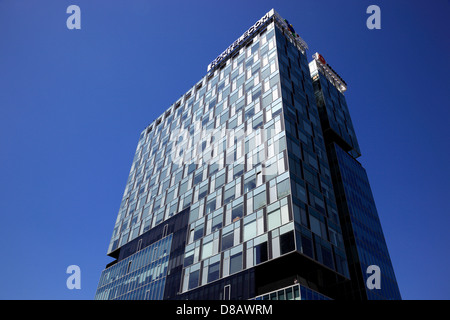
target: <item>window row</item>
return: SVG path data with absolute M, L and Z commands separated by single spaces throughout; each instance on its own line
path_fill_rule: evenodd
M 271 237 L 266 233 L 248 241 L 226 249 L 219 254 L 211 254 L 207 256 L 201 261 L 191 263 L 190 261 L 196 261 L 190 255 L 185 258 L 185 265 L 183 277 L 182 290 L 184 292 L 228 276 L 238 272 L 295 250 L 295 241 L 294 237 L 293 224 L 291 223 L 272 230 Z M 205 250 L 210 253 L 209 242 L 202 246 L 205 247 L 201 251 Z

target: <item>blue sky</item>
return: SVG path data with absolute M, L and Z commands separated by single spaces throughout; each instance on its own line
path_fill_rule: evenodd
M 121 1 L 84 0 L 24 1 L 2 0 L 0 4 L 0 231 L 2 242 L 0 273 L 0 299 L 93 299 L 100 274 L 105 265 L 112 260 L 106 253 L 140 132 L 205 75 L 208 64 L 270 9 L 274 8 L 295 27 L 296 31 L 309 44 L 308 59 L 318 50 L 348 84 L 347 100 L 362 152 L 361 162 L 367 170 L 402 296 L 406 299 L 450 299 L 449 251 L 450 235 L 449 180 L 449 120 L 450 28 L 448 24 L 450 2 L 446 0 L 424 1 L 234 1 Z M 66 289 L 66 267 L 74 264 L 81 268 L 81 290 Z M 381 30 L 368 30 L 366 9 L 371 3 L 381 7 Z M 68 30 L 66 7 L 76 3 L 81 9 L 81 30 Z

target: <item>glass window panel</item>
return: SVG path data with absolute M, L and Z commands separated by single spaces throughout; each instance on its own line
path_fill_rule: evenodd
M 184 265 L 185 267 L 190 265 L 193 264 L 194 260 L 194 249 L 191 250 L 185 254 L 184 263 Z
M 263 114 L 261 114 L 261 115 L 253 119 L 253 121 L 252 125 L 253 129 L 255 129 L 262 126 L 263 124 Z
M 292 288 L 288 288 L 287 290 L 286 288 L 286 300 L 293 300 L 293 297 Z
M 189 224 L 198 219 L 199 210 L 198 206 L 195 208 L 191 209 L 190 213 Z
M 193 241 L 195 241 L 199 239 L 203 236 L 204 229 L 204 225 L 202 223 L 201 225 L 196 227 L 194 231 L 194 234 Z
M 216 190 L 220 187 L 224 185 L 225 183 L 225 173 L 218 175 L 215 180 L 215 186 Z
M 210 257 L 213 253 L 213 241 L 211 241 L 209 242 L 204 244 L 202 250 L 202 259 L 204 259 Z
M 257 176 L 253 175 L 244 180 L 244 193 L 246 193 L 256 188 L 256 177 Z
M 313 232 L 319 236 L 321 236 L 321 229 L 319 220 L 314 217 L 315 216 L 310 215 L 310 219 L 311 231 Z
M 208 279 L 207 281 L 208 283 L 216 280 L 219 279 L 220 273 L 220 261 L 209 265 L 208 272 Z
M 224 204 L 226 204 L 234 200 L 235 196 L 235 187 L 233 182 L 233 185 L 227 189 L 225 190 L 224 199 Z
M 263 97 L 262 104 L 262 108 L 265 108 L 273 101 L 272 96 L 272 92 L 269 93 Z
M 233 178 L 235 179 L 243 174 L 244 170 L 244 164 L 238 164 L 234 166 L 233 173 Z
M 300 292 L 298 284 L 297 287 L 296 285 L 293 289 L 294 293 L 294 299 L 296 300 L 300 300 Z
M 202 185 L 201 186 L 199 190 L 199 193 L 198 200 L 200 200 L 206 196 L 208 191 L 208 181 L 206 181 L 206 183 Z
M 252 105 L 248 107 L 247 108 L 245 111 L 245 121 L 246 121 L 254 116 L 255 112 L 254 106 Z
M 302 253 L 303 253 L 312 258 L 314 258 L 312 240 L 302 235 L 301 237 L 302 249 Z
M 274 211 L 269 213 L 268 216 L 268 230 L 271 230 L 280 226 L 281 224 L 280 210 L 278 209 Z
M 332 255 L 331 251 L 323 246 L 322 247 L 322 256 L 324 265 L 328 266 L 329 268 L 334 269 L 334 267 Z
M 266 205 L 266 194 L 265 190 L 259 193 L 254 196 L 254 210 L 257 210 L 261 208 Z
M 242 252 L 240 252 L 230 257 L 230 274 L 232 274 L 238 272 L 242 269 Z
M 238 113 L 245 105 L 245 99 L 241 98 L 241 99 L 237 101 L 236 105 L 236 109 L 235 112 Z M 237 84 L 238 88 L 240 86 L 239 81 L 239 79 Z M 241 77 L 241 78 L 243 82 L 244 77 Z
M 210 164 L 209 171 L 209 176 L 211 176 L 217 172 L 219 168 L 219 166 L 217 162 L 214 162 Z
M 192 289 L 198 286 L 200 270 L 196 270 L 196 271 L 191 272 L 189 276 L 189 282 L 188 289 Z
M 188 187 L 188 183 L 187 181 L 185 182 L 180 185 L 179 192 L 180 195 L 184 194 L 187 191 Z
M 235 206 L 232 210 L 232 221 L 234 222 L 236 220 L 240 218 L 242 218 L 244 209 L 243 204 L 239 204 L 241 205 Z
M 253 101 L 258 98 L 261 94 L 261 88 L 260 85 L 257 89 L 253 90 L 252 95 L 252 101 Z
M 306 191 L 303 185 L 299 183 L 296 182 L 295 184 L 296 186 L 296 191 L 295 195 L 302 201 L 305 203 L 307 203 L 307 200 Z
M 223 235 L 222 238 L 222 247 L 221 249 L 222 251 L 227 249 L 233 247 L 234 243 L 234 232 L 233 230 L 229 232 L 228 233 Z
M 212 213 L 216 208 L 216 197 L 213 197 L 209 196 L 208 199 L 206 206 L 206 214 Z M 209 199 L 210 198 L 212 199 Z
M 192 199 L 192 191 L 189 191 L 186 195 L 184 199 L 183 208 L 184 209 L 188 207 L 191 203 Z
M 280 248 L 281 254 L 284 254 L 292 251 L 295 250 L 294 235 L 294 231 L 290 231 L 286 233 L 281 235 L 280 238 Z
M 250 222 L 245 224 L 244 227 L 244 234 L 243 232 L 244 237 L 244 241 L 248 241 L 248 240 L 253 238 L 256 237 L 257 233 L 257 224 L 256 220 L 254 220 Z
M 265 162 L 264 174 L 266 178 L 266 181 L 268 181 L 274 178 L 278 175 L 278 169 L 276 159 L 276 157 L 273 158 Z
M 213 217 L 212 222 L 212 232 L 213 232 L 221 228 L 222 227 L 223 215 L 224 214 L 220 214 L 220 215 Z
M 254 246 L 253 251 L 254 249 L 254 265 L 267 261 L 268 257 L 268 253 L 267 251 L 268 245 L 267 247 L 267 242 L 263 242 L 259 244 Z
M 277 189 L 278 199 L 279 199 L 289 194 L 290 192 L 290 187 L 289 180 L 290 180 L 289 178 L 282 181 L 277 184 Z

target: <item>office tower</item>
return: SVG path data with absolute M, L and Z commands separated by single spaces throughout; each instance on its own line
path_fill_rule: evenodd
M 335 188 L 345 187 L 338 194 L 346 193 L 345 182 L 338 181 L 341 167 L 327 152 L 336 138 L 328 138 L 329 132 L 322 129 L 324 107 L 317 105 L 321 90 L 313 81 L 306 55 L 307 45 L 288 22 L 272 9 L 260 19 L 213 61 L 208 65 L 206 75 L 141 133 L 107 254 L 115 259 L 102 271 L 95 299 L 214 299 L 218 300 L 243 299 L 277 299 L 320 300 L 349 298 L 353 293 L 351 269 L 347 258 L 341 210 L 356 207 L 337 198 Z M 352 157 L 342 161 L 349 164 L 359 152 L 352 128 L 345 134 L 335 131 L 346 143 L 336 142 L 337 149 Z M 350 117 L 335 121 L 344 128 L 351 128 Z

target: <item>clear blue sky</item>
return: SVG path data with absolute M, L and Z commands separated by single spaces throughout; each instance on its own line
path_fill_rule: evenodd
M 364 1 L 212 1 L 78 0 L 30 1 L 2 0 L 0 4 L 0 218 L 0 299 L 93 299 L 101 271 L 110 260 L 106 253 L 140 132 L 205 75 L 208 64 L 272 7 L 293 24 L 297 32 L 309 44 L 308 59 L 318 50 L 349 85 L 346 96 L 363 155 L 360 160 L 367 170 L 402 296 L 406 299 L 450 299 L 450 288 L 449 127 L 450 28 L 449 24 L 450 2 L 446 0 L 422 1 Z M 71 3 L 81 7 L 81 30 L 68 30 L 66 9 Z M 371 3 L 381 7 L 381 30 L 368 30 L 366 9 Z M 81 290 L 68 290 L 66 268 L 73 264 L 81 267 Z

